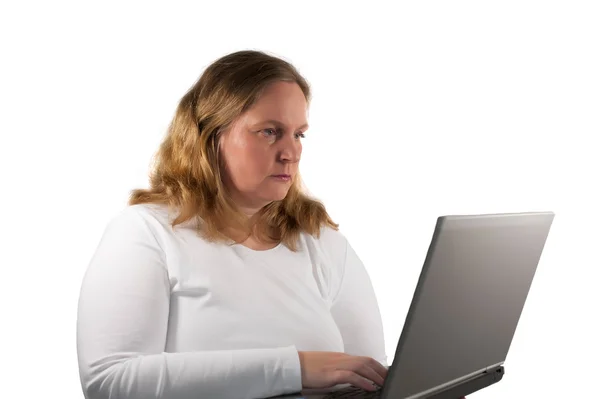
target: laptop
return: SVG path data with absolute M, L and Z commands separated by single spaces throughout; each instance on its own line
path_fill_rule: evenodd
M 442 216 L 438 218 L 433 235 L 396 350 L 395 356 L 383 386 L 373 393 L 347 384 L 323 390 L 307 389 L 298 393 L 273 397 L 278 398 L 332 399 L 339 398 L 418 399 L 422 398 L 457 399 L 499 382 L 505 374 L 504 364 L 554 217 L 554 212 L 515 213 Z

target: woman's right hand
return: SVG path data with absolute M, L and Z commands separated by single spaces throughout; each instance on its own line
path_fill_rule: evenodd
M 388 370 L 380 363 L 372 358 L 360 356 L 354 356 L 338 352 L 327 352 L 317 351 L 313 352 L 299 351 L 303 388 L 312 389 L 316 389 L 329 388 L 339 384 L 348 384 L 367 390 L 372 391 L 376 390 L 375 384 L 382 386 L 387 375 Z

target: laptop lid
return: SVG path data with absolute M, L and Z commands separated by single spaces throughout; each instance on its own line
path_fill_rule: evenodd
M 438 218 L 432 239 L 387 379 L 382 392 L 384 398 L 415 398 L 424 397 L 504 363 L 523 308 L 554 217 L 554 212 L 443 216 Z

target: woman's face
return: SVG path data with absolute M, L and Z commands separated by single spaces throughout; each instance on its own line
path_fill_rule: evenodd
M 220 155 L 224 163 L 223 179 L 226 188 L 236 203 L 246 214 L 251 215 L 270 202 L 284 199 L 297 173 L 302 150 L 302 137 L 307 128 L 307 102 L 301 89 L 296 83 L 280 81 L 270 84 L 252 108 L 240 116 L 220 138 Z M 287 174 L 291 178 L 284 180 L 274 176 Z

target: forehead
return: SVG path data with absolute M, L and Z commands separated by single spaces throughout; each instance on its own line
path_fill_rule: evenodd
M 253 106 L 248 111 L 245 119 L 247 123 L 252 124 L 270 120 L 278 121 L 291 128 L 297 128 L 306 123 L 308 109 L 306 99 L 301 89 L 296 83 L 290 82 L 275 82 L 266 87 L 266 88 Z

